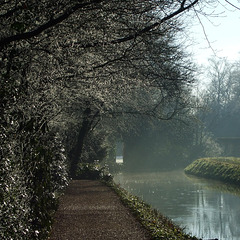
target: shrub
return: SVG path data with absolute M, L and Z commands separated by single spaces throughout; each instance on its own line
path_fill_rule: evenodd
M 78 168 L 76 174 L 76 178 L 79 179 L 96 180 L 100 180 L 108 181 L 112 179 L 112 175 L 110 174 L 108 169 L 106 165 L 105 164 L 102 168 L 99 164 L 98 161 L 93 162 L 95 163 L 80 163 L 78 164 Z
M 58 201 L 58 196 L 62 190 L 67 184 L 67 167 L 63 149 L 59 141 L 48 133 L 44 136 L 35 136 L 31 138 L 21 139 L 25 146 L 24 152 L 19 148 L 13 146 L 21 146 L 20 142 L 13 141 L 8 144 L 1 145 L 1 151 L 4 156 L 0 163 L 0 220 L 1 224 L 0 233 L 0 239 L 7 240 L 15 239 L 24 240 L 44 239 L 48 236 L 48 232 L 51 226 L 53 214 L 57 207 Z

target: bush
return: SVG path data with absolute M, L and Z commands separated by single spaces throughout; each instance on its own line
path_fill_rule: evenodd
M 21 139 L 25 146 L 24 152 L 21 152 L 19 148 L 14 146 L 20 146 L 20 143 L 16 141 L 8 144 L 1 145 L 1 151 L 4 156 L 0 163 L 0 220 L 1 224 L 0 233 L 0 239 L 7 240 L 15 239 L 24 240 L 44 239 L 48 236 L 48 232 L 51 226 L 53 214 L 57 207 L 58 203 L 58 197 L 63 188 L 67 185 L 67 169 L 65 156 L 59 140 L 47 133 L 45 136 L 35 136 L 31 138 Z
M 112 175 L 110 174 L 108 169 L 106 165 L 105 164 L 102 168 L 99 164 L 98 161 L 93 162 L 95 163 L 80 163 L 78 164 L 78 168 L 76 173 L 76 177 L 77 179 L 96 180 L 102 180 L 107 181 L 112 180 Z

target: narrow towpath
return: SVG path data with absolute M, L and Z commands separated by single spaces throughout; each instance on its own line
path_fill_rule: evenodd
M 61 199 L 59 208 L 55 216 L 55 221 L 50 238 L 50 240 L 94 240 L 119 239 L 123 240 L 127 239 L 132 240 L 141 240 L 150 239 L 150 238 L 147 232 L 133 216 L 129 210 L 122 204 L 118 196 L 108 187 L 99 181 L 81 180 L 73 180 L 70 184 L 64 195 Z

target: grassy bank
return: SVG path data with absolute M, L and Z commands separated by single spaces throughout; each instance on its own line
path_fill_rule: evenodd
M 198 238 L 189 235 L 184 233 L 183 229 L 175 224 L 169 219 L 161 214 L 143 201 L 137 197 L 131 194 L 111 181 L 108 185 L 113 188 L 113 189 L 120 197 L 124 205 L 128 207 L 133 213 L 143 226 L 151 233 L 152 239 L 177 240 L 197 240 Z
M 220 157 L 218 158 L 204 158 L 198 159 L 185 168 L 185 173 L 194 175 L 223 181 L 223 182 L 240 185 L 240 158 L 228 157 Z

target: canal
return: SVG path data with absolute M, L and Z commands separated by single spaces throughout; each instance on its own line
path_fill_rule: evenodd
M 157 209 L 163 214 L 171 219 L 177 224 L 184 228 L 185 232 L 203 239 L 212 239 L 216 238 L 220 240 L 240 240 L 240 188 L 238 188 L 223 184 L 217 181 L 202 179 L 185 175 L 182 170 L 175 170 L 173 171 L 137 173 L 119 173 L 114 177 L 114 181 L 133 194 L 141 198 L 153 207 Z

